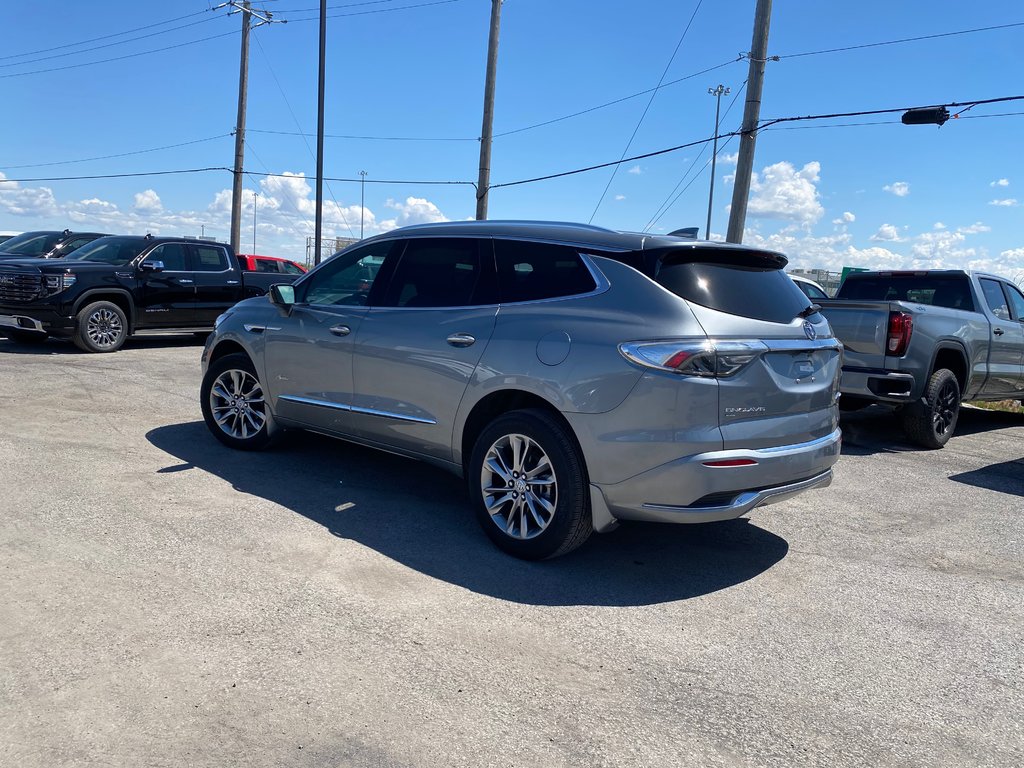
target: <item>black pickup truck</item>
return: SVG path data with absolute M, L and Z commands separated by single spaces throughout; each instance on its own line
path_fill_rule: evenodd
M 242 271 L 229 245 L 186 238 L 145 236 L 105 236 L 83 246 L 61 260 L 26 259 L 0 261 L 0 333 L 15 342 L 39 342 L 51 337 L 72 339 L 80 349 L 90 352 L 110 352 L 118 350 L 131 335 L 142 332 L 209 332 L 217 316 L 242 299 L 265 294 L 273 283 L 291 283 L 297 276 L 281 274 L 264 274 Z

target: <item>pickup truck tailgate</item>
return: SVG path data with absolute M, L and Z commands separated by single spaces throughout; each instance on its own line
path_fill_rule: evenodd
M 889 317 L 891 311 L 908 311 L 906 305 L 882 301 L 818 300 L 819 304 L 835 335 L 844 345 L 843 365 L 864 368 L 884 368 L 885 364 Z

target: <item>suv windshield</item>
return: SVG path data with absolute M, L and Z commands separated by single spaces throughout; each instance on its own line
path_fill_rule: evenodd
M 36 232 L 28 232 L 12 237 L 0 244 L 0 252 L 36 257 L 48 252 L 53 248 L 62 237 L 62 233 Z
M 99 262 L 117 266 L 123 266 L 134 260 L 147 245 L 142 238 L 132 237 L 103 237 L 81 247 L 66 257 L 64 261 L 82 261 Z
M 656 266 L 656 282 L 687 301 L 733 315 L 777 323 L 789 323 L 809 307 L 810 303 L 805 295 L 781 269 L 785 262 L 777 263 L 771 254 L 762 255 L 755 252 L 712 252 L 702 255 L 695 249 L 666 253 Z

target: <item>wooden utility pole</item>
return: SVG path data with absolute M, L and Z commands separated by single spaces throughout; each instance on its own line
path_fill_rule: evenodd
M 484 101 L 483 118 L 481 137 L 479 178 L 476 193 L 477 197 L 476 220 L 483 220 L 487 219 L 489 189 L 495 88 L 501 8 L 503 0 L 492 0 Z
M 743 239 L 756 140 L 756 129 L 758 125 L 766 61 L 772 0 L 757 0 L 751 50 L 749 54 L 749 69 L 746 100 L 741 131 L 739 153 L 726 241 L 740 244 Z
M 326 33 L 326 22 L 327 0 L 320 0 L 318 103 L 317 144 L 316 172 L 314 254 L 314 265 L 318 265 L 321 261 L 322 215 L 323 195 L 323 167 L 325 79 Z
M 235 131 L 235 146 L 230 235 L 230 245 L 236 253 L 240 251 L 240 240 L 243 174 L 245 130 L 247 99 L 248 62 L 249 56 L 249 41 L 251 21 L 250 4 L 249 0 L 244 0 L 240 8 L 242 17 L 241 51 L 238 101 Z

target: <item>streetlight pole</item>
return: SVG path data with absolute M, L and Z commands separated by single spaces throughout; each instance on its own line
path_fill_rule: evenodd
M 719 131 L 720 107 L 720 102 L 722 95 L 726 95 L 730 93 L 730 89 L 720 84 L 714 89 L 709 88 L 708 93 L 716 97 L 716 107 L 715 126 L 713 144 L 713 152 L 711 164 L 711 175 L 705 239 L 710 241 L 710 236 L 716 169 L 717 151 Z
M 365 211 L 365 203 L 364 205 L 365 197 L 365 178 L 368 173 L 364 170 L 360 170 L 359 174 L 361 177 L 361 204 L 360 208 L 361 212 L 360 223 L 360 239 L 363 239 Z

